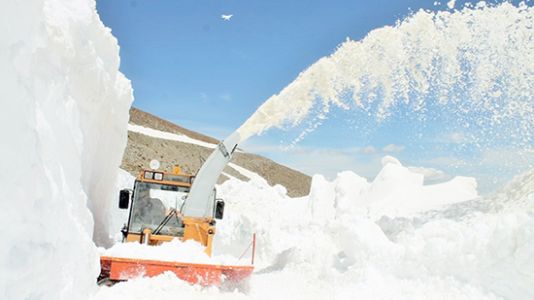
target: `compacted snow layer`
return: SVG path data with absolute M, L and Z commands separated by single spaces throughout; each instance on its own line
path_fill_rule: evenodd
M 178 240 L 174 240 L 158 247 L 154 247 L 137 243 L 119 243 L 110 248 L 103 251 L 103 255 L 108 256 L 126 258 L 153 259 L 163 261 L 176 261 L 192 263 L 214 263 L 208 255 L 204 253 L 204 247 L 195 241 L 190 240 L 188 241 L 182 242 Z
M 108 29 L 102 24 L 96 12 L 94 0 L 36 0 L 32 1 L 3 1 L 0 15 L 0 134 L 2 138 L 0 184 L 0 234 L 2 238 L 0 249 L 0 299 L 85 299 L 95 287 L 95 279 L 99 271 L 99 261 L 93 237 L 100 243 L 108 241 L 107 225 L 107 207 L 111 202 L 116 174 L 127 139 L 128 110 L 133 97 L 130 83 L 119 71 L 118 44 Z
M 205 142 L 191 138 L 185 135 L 171 133 L 162 131 L 133 124 L 128 124 L 128 130 L 134 132 L 157 138 L 164 139 L 186 143 L 193 144 L 208 148 L 214 148 L 218 145 Z
M 214 255 L 210 257 L 204 252 L 205 248 L 199 243 L 193 240 L 188 240 L 183 242 L 178 239 L 174 240 L 157 247 L 136 243 L 118 243 L 108 249 L 101 249 L 100 255 L 123 258 L 133 258 L 138 259 L 189 263 L 200 264 L 223 265 L 246 265 L 246 262 L 240 262 L 234 257 L 226 255 Z
M 318 175 L 314 176 L 310 197 L 288 198 L 284 189 L 253 177 L 247 182 L 232 179 L 219 186 L 218 192 L 226 201 L 225 219 L 218 222 L 214 247 L 215 255 L 225 254 L 239 257 L 248 246 L 253 232 L 257 234 L 256 268 L 245 289 L 237 290 L 223 290 L 189 285 L 168 274 L 153 278 L 140 278 L 110 287 L 101 287 L 94 299 L 173 299 L 183 297 L 190 299 L 459 299 L 531 299 L 534 295 L 534 262 L 531 258 L 534 254 L 534 187 L 530 176 L 519 177 L 516 183 L 509 186 L 523 192 L 518 194 L 506 190 L 491 198 L 477 198 L 474 179 L 462 178 L 435 185 L 423 185 L 418 175 L 391 158 L 387 158 L 378 176 L 371 183 L 350 171 L 340 173 L 336 179 L 330 182 Z M 487 213 L 487 207 L 496 207 L 499 202 L 500 208 Z M 242 260 L 251 259 L 249 253 Z

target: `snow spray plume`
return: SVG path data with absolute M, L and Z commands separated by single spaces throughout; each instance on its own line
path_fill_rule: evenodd
M 314 63 L 278 94 L 269 98 L 238 130 L 243 140 L 274 127 L 282 129 L 295 126 L 311 115 L 313 119 L 310 126 L 301 133 L 293 143 L 298 142 L 321 123 L 332 107 L 347 109 L 360 109 L 372 114 L 376 120 L 381 121 L 391 115 L 396 106 L 404 105 L 414 113 L 424 115 L 428 107 L 440 107 L 466 128 L 472 125 L 477 127 L 477 144 L 491 143 L 497 131 L 505 138 L 513 138 L 518 146 L 530 145 L 534 127 L 533 91 L 534 87 L 534 11 L 524 3 L 515 6 L 509 3 L 489 6 L 482 2 L 474 7 L 452 12 L 430 12 L 421 10 L 393 26 L 388 26 L 372 31 L 361 41 L 346 40 L 333 54 Z

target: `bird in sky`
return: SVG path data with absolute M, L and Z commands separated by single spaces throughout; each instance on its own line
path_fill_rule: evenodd
M 233 16 L 233 14 L 226 15 L 224 14 L 220 16 L 222 17 L 221 18 L 226 21 L 229 21 Z

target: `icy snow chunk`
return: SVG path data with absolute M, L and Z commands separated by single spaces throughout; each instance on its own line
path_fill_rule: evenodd
M 350 211 L 353 206 L 358 205 L 357 203 L 362 200 L 361 193 L 366 190 L 370 185 L 366 179 L 350 171 L 343 171 L 345 172 L 340 172 L 334 182 L 335 198 L 336 216 L 340 216 L 345 214 Z
M 334 185 L 326 180 L 324 176 L 320 175 L 314 175 L 312 178 L 311 188 L 310 189 L 309 200 L 312 219 L 322 224 L 329 220 L 333 219 L 335 212 L 334 199 L 335 201 Z
M 368 190 L 364 192 L 362 196 L 365 209 L 374 217 L 379 218 L 384 215 L 393 216 L 407 216 L 416 213 L 440 208 L 445 205 L 473 199 L 478 196 L 476 189 L 476 181 L 474 178 L 458 177 L 443 183 L 431 185 L 424 185 L 424 175 L 412 171 L 408 168 L 403 166 L 399 163 L 387 163 L 372 182 Z
M 382 158 L 381 161 L 382 166 L 386 166 L 388 164 L 392 164 L 401 165 L 400 161 L 394 157 L 390 156 L 387 155 Z

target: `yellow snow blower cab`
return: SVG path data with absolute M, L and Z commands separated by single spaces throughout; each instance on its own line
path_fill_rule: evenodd
M 196 176 L 181 173 L 180 169 L 176 166 L 171 173 L 158 171 L 159 163 L 150 170 L 142 170 L 135 181 L 133 190 L 121 190 L 119 196 L 119 209 L 130 209 L 128 220 L 122 230 L 123 242 L 136 242 L 156 247 L 161 244 L 177 238 L 183 240 L 194 240 L 204 246 L 206 254 L 211 256 L 213 238 L 216 231 L 216 219 L 222 219 L 224 212 L 224 201 L 216 197 L 215 182 L 230 159 L 240 138 L 232 135 L 220 144 L 203 165 Z M 214 265 L 137 259 L 105 256 L 101 256 L 101 272 L 98 283 L 107 284 L 141 276 L 153 277 L 167 271 L 175 273 L 177 277 L 193 284 L 210 285 L 220 285 L 223 280 L 238 283 L 252 274 L 255 246 L 255 236 L 252 241 L 252 265 L 240 266 Z M 231 150 L 226 149 L 231 144 Z
M 130 198 L 132 198 L 132 205 L 127 223 L 122 230 L 125 242 L 137 242 L 152 245 L 158 245 L 176 238 L 184 240 L 193 239 L 205 247 L 208 255 L 212 254 L 212 242 L 215 231 L 215 219 L 222 219 L 224 210 L 224 200 L 215 198 L 216 190 L 210 195 L 213 206 L 213 217 L 203 217 L 199 218 L 189 217 L 184 217 L 180 212 L 195 177 L 187 174 L 181 174 L 179 167 L 174 167 L 173 173 L 169 173 L 152 170 L 144 170 L 140 172 L 135 182 L 133 192 L 130 197 L 130 190 L 121 190 L 119 198 L 119 209 L 129 209 Z

